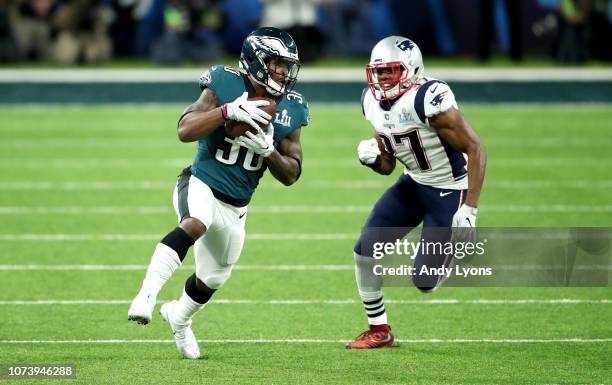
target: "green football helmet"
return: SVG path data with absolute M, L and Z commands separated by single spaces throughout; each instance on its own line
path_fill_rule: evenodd
M 277 96 L 291 91 L 296 81 L 300 66 L 297 47 L 293 38 L 286 32 L 274 27 L 262 27 L 251 32 L 246 38 L 242 47 L 240 59 L 240 67 L 246 71 L 256 82 L 265 87 L 269 94 Z M 275 74 L 283 77 L 283 82 L 277 82 L 272 78 Z

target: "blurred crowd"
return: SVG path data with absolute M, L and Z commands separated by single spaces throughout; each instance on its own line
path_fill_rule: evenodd
M 238 54 L 245 35 L 258 26 L 275 26 L 286 30 L 296 39 L 302 60 L 309 61 L 324 56 L 349 56 L 366 55 L 379 38 L 393 34 L 408 36 L 418 42 L 425 52 L 441 55 L 471 55 L 487 61 L 494 51 L 507 53 L 512 60 L 522 60 L 525 49 L 546 51 L 561 62 L 578 62 L 590 59 L 612 60 L 612 48 L 607 37 L 612 36 L 612 0 L 0 0 L 0 62 L 49 61 L 64 64 L 105 62 L 118 57 L 150 57 L 157 63 L 172 64 L 187 61 L 199 62 L 215 60 L 225 54 Z

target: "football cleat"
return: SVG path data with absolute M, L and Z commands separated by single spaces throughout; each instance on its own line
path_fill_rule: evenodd
M 170 315 L 177 302 L 176 300 L 162 305 L 160 311 L 161 316 L 168 322 L 174 335 L 176 344 L 178 350 L 185 358 L 192 359 L 200 359 L 200 349 L 196 338 L 191 328 L 191 319 L 186 325 L 176 324 L 171 320 Z
M 358 337 L 346 344 L 346 349 L 369 349 L 385 347 L 394 347 L 394 337 L 388 324 L 384 324 L 382 325 L 370 325 L 369 329 L 360 334 Z
M 149 323 L 152 319 L 152 315 L 156 302 L 156 298 L 154 295 L 147 293 L 139 292 L 132 302 L 130 307 L 128 311 L 128 320 L 135 321 L 139 324 L 145 325 Z

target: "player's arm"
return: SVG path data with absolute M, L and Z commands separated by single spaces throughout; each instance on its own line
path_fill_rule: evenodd
M 392 174 L 395 168 L 396 164 L 396 158 L 390 154 L 385 152 L 381 152 L 377 157 L 373 165 L 369 165 L 363 164 L 382 175 L 388 175 Z
M 209 88 L 205 88 L 196 102 L 186 108 L 180 118 L 177 129 L 179 138 L 182 142 L 190 142 L 198 140 L 207 136 L 212 133 L 215 129 L 221 126 L 228 120 L 244 122 L 256 129 L 260 128 L 257 122 L 267 124 L 272 117 L 258 107 L 270 104 L 268 101 L 258 100 L 248 100 L 248 93 L 245 92 L 233 102 L 218 106 L 217 97 L 214 91 Z
M 428 118 L 429 125 L 437 130 L 438 134 L 456 150 L 467 154 L 468 158 L 468 192 L 466 198 L 465 204 L 471 207 L 477 207 L 480 194 L 484 180 L 486 164 L 486 151 L 478 136 L 460 111 L 453 107 L 445 111 Z
M 177 129 L 179 138 L 181 142 L 192 142 L 205 137 L 212 133 L 215 129 L 224 124 L 225 120 L 221 107 L 217 106 L 217 97 L 214 91 L 209 88 L 205 88 L 201 94 L 197 101 L 187 107 L 183 112 L 179 120 Z
M 377 173 L 384 175 L 388 175 L 392 174 L 395 168 L 396 163 L 396 159 L 394 156 L 387 154 L 381 154 L 381 163 L 379 167 L 374 169 Z
M 385 150 L 380 139 L 376 133 L 373 139 L 361 141 L 358 147 L 358 156 L 361 163 L 365 166 L 370 168 L 376 172 L 383 175 L 389 175 L 394 171 L 396 163 L 396 158 L 391 154 Z
M 281 140 L 276 149 L 266 160 L 267 165 L 274 177 L 286 186 L 294 184 L 298 179 L 301 173 L 302 156 L 302 148 L 300 140 L 301 128 L 298 128 Z

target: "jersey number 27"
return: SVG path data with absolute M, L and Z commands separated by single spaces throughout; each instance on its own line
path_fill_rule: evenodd
M 395 146 L 404 146 L 408 145 L 420 170 L 423 171 L 430 171 L 431 167 L 417 129 L 412 129 L 405 132 L 390 134 L 391 138 L 388 135 L 380 133 L 379 134 L 385 145 L 385 148 L 394 155 L 396 154 Z

